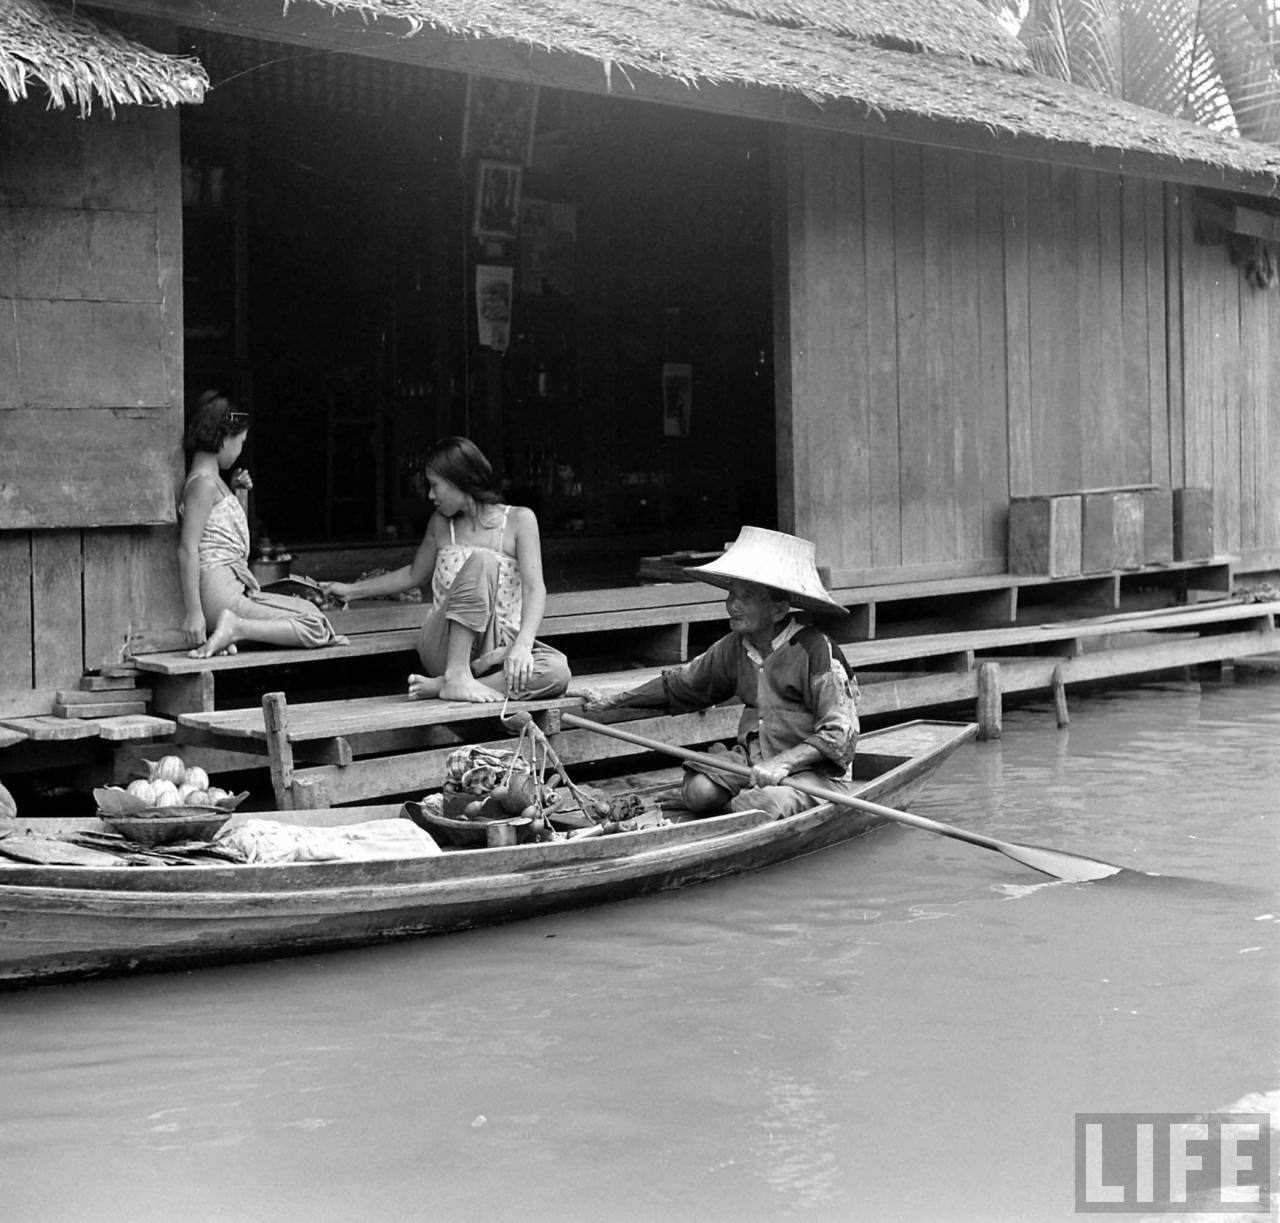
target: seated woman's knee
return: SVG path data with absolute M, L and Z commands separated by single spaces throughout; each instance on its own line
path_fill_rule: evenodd
M 542 660 L 535 678 L 535 683 L 544 697 L 560 696 L 566 691 L 572 678 L 568 660 L 563 654 L 556 652 Z

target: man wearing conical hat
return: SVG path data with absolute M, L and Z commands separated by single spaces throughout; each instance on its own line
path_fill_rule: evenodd
M 682 798 L 689 809 L 702 812 L 761 809 L 782 817 L 815 805 L 819 801 L 785 784 L 788 777 L 842 790 L 849 786 L 858 730 L 857 685 L 843 657 L 826 633 L 793 617 L 792 606 L 831 614 L 846 610 L 828 595 L 815 568 L 813 543 L 791 535 L 748 526 L 719 559 L 688 572 L 725 589 L 730 631 L 695 659 L 625 693 L 610 697 L 588 696 L 585 707 L 589 713 L 618 708 L 653 708 L 676 714 L 705 708 L 738 697 L 744 706 L 734 747 L 727 754 L 752 767 L 752 778 L 686 764 Z

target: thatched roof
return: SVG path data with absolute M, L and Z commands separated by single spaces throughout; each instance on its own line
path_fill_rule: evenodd
M 176 105 L 182 102 L 200 102 L 209 83 L 203 67 L 195 60 L 162 54 L 126 37 L 106 25 L 73 12 L 69 6 L 45 0 L 0 0 L 0 85 L 14 102 L 27 97 L 29 81 L 43 86 L 52 107 L 76 106 L 82 116 L 90 113 L 96 100 L 113 112 L 117 103 Z
M 926 119 L 984 130 L 995 136 L 1045 140 L 1084 149 L 1147 153 L 1163 159 L 1280 180 L 1280 150 L 1213 131 L 1033 73 L 1023 48 L 977 0 L 550 0 L 282 0 L 294 8 L 313 5 L 362 18 L 409 35 L 428 30 L 468 39 L 497 40 L 595 60 L 614 89 L 623 90 L 634 74 L 647 73 L 689 84 L 727 84 L 803 96 L 818 106 L 852 102 L 867 115 Z

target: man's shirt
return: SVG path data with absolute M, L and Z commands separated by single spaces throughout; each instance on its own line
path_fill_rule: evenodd
M 857 685 L 842 655 L 822 631 L 788 618 L 773 640 L 766 658 L 737 633 L 728 633 L 695 659 L 629 692 L 618 704 L 641 707 L 660 706 L 672 713 L 691 712 L 738 697 L 744 705 L 737 736 L 752 764 L 806 742 L 816 748 L 825 760 L 816 769 L 836 777 L 847 775 L 853 760 L 858 732 Z

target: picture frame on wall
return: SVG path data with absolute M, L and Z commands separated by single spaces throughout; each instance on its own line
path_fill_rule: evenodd
M 514 267 L 507 265 L 477 265 L 476 270 L 475 296 L 477 323 L 477 341 L 481 345 L 504 353 L 509 347 L 513 297 Z
M 531 165 L 539 89 L 538 85 L 510 82 L 468 75 L 464 110 L 462 144 L 462 158 L 476 157 L 493 161 L 516 162 L 523 166 Z
M 473 223 L 473 233 L 478 238 L 513 239 L 517 236 L 519 223 L 522 168 L 518 163 L 481 159 L 478 164 Z

